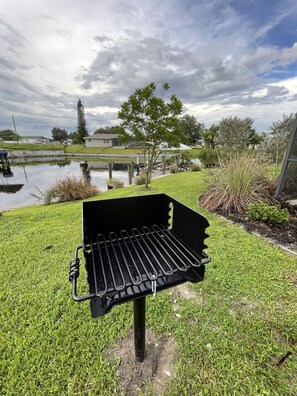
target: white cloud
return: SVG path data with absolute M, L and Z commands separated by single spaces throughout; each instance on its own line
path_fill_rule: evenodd
M 186 109 L 207 123 L 218 122 L 221 117 L 232 115 L 256 117 L 261 128 L 271 124 L 277 114 L 292 112 L 297 89 L 295 79 L 287 79 L 285 73 L 276 77 L 275 71 L 283 72 L 297 62 L 297 45 L 288 44 L 281 47 L 265 41 L 271 31 L 286 20 L 287 16 L 296 13 L 296 4 L 290 0 L 284 0 L 281 5 L 270 5 L 271 18 L 257 24 L 252 15 L 248 16 L 232 0 L 194 1 L 163 0 L 125 1 L 115 0 L 97 2 L 86 0 L 82 3 L 68 0 L 61 1 L 39 2 L 35 0 L 2 0 L 0 12 L 0 129 L 10 127 L 12 112 L 25 133 L 50 135 L 51 127 L 58 126 L 71 130 L 76 127 L 76 104 L 79 97 L 84 102 L 90 133 L 103 123 L 107 125 L 116 122 L 116 114 L 122 101 L 137 88 L 153 81 L 160 83 L 168 81 L 175 93 L 183 100 Z
M 250 70 L 254 70 L 260 72 L 269 72 L 277 67 L 281 67 L 289 65 L 293 63 L 297 62 L 297 42 L 290 47 L 284 48 L 278 48 L 269 46 L 263 47 L 264 46 L 259 47 L 255 50 L 250 50 L 247 54 L 243 56 L 242 60 L 242 64 Z

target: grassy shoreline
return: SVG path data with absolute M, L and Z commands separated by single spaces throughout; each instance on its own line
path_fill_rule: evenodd
M 100 148 L 102 147 L 89 147 L 87 148 L 81 145 L 66 145 L 55 143 L 57 144 L 39 144 L 19 143 L 15 142 L 10 144 L 6 143 L 0 143 L 1 148 L 8 150 L 39 151 L 48 151 L 63 150 L 65 154 L 78 154 L 82 155 L 84 154 L 109 155 L 122 156 L 130 155 L 137 156 L 140 150 L 134 149 L 126 149 L 114 147 Z M 195 148 L 195 147 L 190 150 L 173 150 L 163 151 L 165 153 L 186 152 L 190 158 L 197 158 L 201 149 L 202 148 Z
M 297 261 L 266 241 L 239 228 L 199 207 L 198 197 L 204 189 L 203 172 L 186 172 L 152 180 L 150 193 L 164 192 L 206 216 L 211 224 L 208 230 L 210 237 L 206 242 L 212 261 L 206 268 L 206 279 L 202 284 L 189 285 L 204 301 L 178 300 L 180 318 L 176 317 L 169 291 L 158 293 L 156 299 L 148 298 L 147 309 L 147 326 L 159 336 L 172 334 L 177 346 L 175 361 L 176 375 L 171 381 L 165 394 L 170 396 L 189 395 L 293 395 L 296 390 L 296 371 L 297 367 L 296 346 L 296 287 L 293 283 L 297 273 Z M 0 220 L 0 277 L 1 281 L 0 298 L 0 395 L 109 395 L 119 394 L 116 366 L 108 361 L 106 354 L 107 349 L 126 336 L 133 326 L 133 304 L 126 304 L 113 308 L 110 313 L 97 320 L 91 319 L 88 302 L 77 304 L 72 301 L 68 279 L 68 266 L 75 247 L 81 243 L 81 201 L 71 203 L 29 207 L 4 212 Z M 100 194 L 96 199 L 138 195 L 147 193 L 137 185 Z M 280 368 L 275 365 L 290 350 L 292 354 Z M 83 272 L 78 280 L 83 284 Z

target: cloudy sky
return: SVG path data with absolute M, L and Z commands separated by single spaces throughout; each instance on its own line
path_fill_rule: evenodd
M 90 135 L 100 126 L 116 125 L 119 106 L 137 88 L 152 82 L 161 83 L 168 82 L 172 90 L 184 103 L 184 112 L 193 115 L 208 126 L 230 116 L 253 117 L 258 132 L 267 130 L 273 121 L 281 119 L 283 114 L 297 113 L 297 0 L 82 0 L 0 0 L 0 129 L 13 128 L 12 115 L 15 119 L 18 133 L 22 135 L 42 135 L 50 137 L 52 127 L 64 128 L 70 132 L 76 129 L 76 105 L 79 97 L 84 104 L 87 123 Z

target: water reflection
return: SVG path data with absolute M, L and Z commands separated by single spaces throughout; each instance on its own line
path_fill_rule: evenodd
M 20 191 L 23 186 L 23 184 L 14 184 L 9 183 L 7 179 L 13 177 L 14 175 L 12 171 L 7 152 L 4 150 L 0 150 L 0 173 L 2 177 L 3 182 L 0 186 L 0 192 L 11 194 Z
M 9 178 L 5 177 L 3 172 L 0 172 L 0 210 L 9 209 L 23 206 L 40 204 L 32 194 L 36 194 L 39 190 L 44 191 L 55 183 L 59 179 L 71 176 L 79 178 L 83 177 L 87 181 L 97 186 L 100 191 L 107 191 L 107 182 L 109 178 L 108 163 L 97 160 L 81 162 L 81 160 L 68 159 L 62 162 L 60 157 L 59 162 L 39 162 L 29 162 L 19 161 L 10 163 L 10 171 L 14 175 Z M 124 185 L 128 185 L 127 164 L 121 165 L 113 166 L 113 177 L 123 181 Z M 14 191 L 14 195 L 9 193 Z M 12 178 L 14 184 L 11 183 Z
M 91 173 L 88 164 L 89 163 L 85 161 L 81 163 L 80 164 L 80 168 L 82 172 L 82 177 L 85 182 L 85 183 L 90 184 L 91 182 Z

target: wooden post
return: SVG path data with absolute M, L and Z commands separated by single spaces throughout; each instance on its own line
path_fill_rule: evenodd
M 134 163 L 132 160 L 131 165 L 131 173 L 133 179 L 134 177 Z
M 133 184 L 132 183 L 132 169 L 131 165 L 128 165 L 128 173 L 129 185 Z
M 109 177 L 109 179 L 112 179 L 112 163 L 108 163 Z

